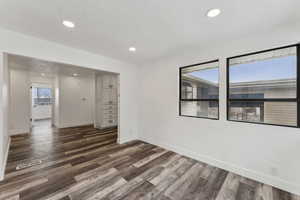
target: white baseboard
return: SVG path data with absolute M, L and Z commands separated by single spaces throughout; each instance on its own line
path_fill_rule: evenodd
M 9 151 L 11 140 L 11 139 L 9 136 L 8 143 L 7 147 L 5 151 L 5 155 L 3 156 L 5 156 L 3 161 L 1 170 L 0 175 L 0 181 L 4 180 L 5 172 L 7 161 Z
M 294 194 L 300 195 L 300 186 L 294 183 L 292 183 L 274 176 L 270 176 L 270 175 L 259 172 L 249 169 L 238 166 L 224 161 L 219 160 L 203 155 L 199 155 L 199 153 L 196 153 L 184 148 L 178 146 L 165 143 L 158 142 L 158 143 L 146 138 L 138 138 L 141 140 L 164 148 L 173 151 L 177 153 L 197 160 L 208 164 L 234 173 L 243 176 L 272 186 L 290 192 Z
M 23 129 L 12 129 L 10 130 L 9 131 L 9 136 L 17 135 L 22 134 L 29 133 L 30 131 L 31 130 Z
M 72 124 L 60 124 L 60 126 L 56 128 L 70 128 L 84 126 L 93 125 L 93 123 L 81 123 L 75 124 L 76 123 Z
M 118 138 L 118 144 L 122 144 L 135 140 L 139 140 L 136 138 L 124 138 L 126 139 L 122 138 Z M 118 135 L 118 137 L 119 137 L 119 136 Z

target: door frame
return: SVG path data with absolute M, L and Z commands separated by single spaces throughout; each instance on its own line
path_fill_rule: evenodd
M 55 98 L 54 97 L 54 91 L 53 82 L 52 84 L 48 83 L 35 82 L 31 82 L 30 85 L 30 91 L 29 89 L 30 95 L 29 94 L 30 98 L 30 123 L 29 121 L 30 125 L 30 129 L 32 130 L 33 126 L 33 120 L 34 122 L 33 113 L 33 106 L 32 91 L 33 87 L 37 86 L 38 85 L 43 86 L 45 88 L 50 88 L 51 90 L 51 119 L 50 117 L 51 121 L 51 126 L 53 126 L 54 121 L 53 117 L 54 103 Z

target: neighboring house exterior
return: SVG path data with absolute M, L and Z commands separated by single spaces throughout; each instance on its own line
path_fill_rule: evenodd
M 235 120 L 261 122 L 273 124 L 280 124 L 293 126 L 297 124 L 297 107 L 295 102 L 271 102 L 255 101 L 243 102 L 235 101 L 230 103 L 229 117 L 231 120 Z M 231 98 L 238 99 L 242 99 L 249 98 L 253 99 L 274 98 L 296 98 L 296 79 L 280 79 L 278 80 L 259 81 L 247 82 L 242 82 L 230 84 L 230 92 Z M 182 98 L 191 99 L 196 99 L 200 97 L 207 99 L 218 97 L 218 84 L 204 80 L 186 73 L 182 78 Z M 218 107 L 215 102 L 207 101 L 196 102 L 190 101 L 181 102 L 181 111 L 183 115 L 194 116 L 201 116 L 212 117 L 217 116 L 218 111 Z
M 203 98 L 207 99 L 218 98 L 219 88 L 217 83 L 215 83 L 205 80 L 199 78 L 191 75 L 185 74 L 182 78 L 182 89 L 181 94 L 183 99 L 196 99 Z M 202 101 L 200 102 L 186 101 L 181 103 L 181 111 L 182 115 L 193 116 L 202 116 L 212 118 L 217 118 L 218 116 L 218 103 L 213 101 Z

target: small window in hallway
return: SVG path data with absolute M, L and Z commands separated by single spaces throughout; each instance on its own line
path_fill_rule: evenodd
M 217 60 L 207 62 L 183 67 L 180 68 L 180 103 L 179 108 L 180 116 L 196 117 L 200 118 L 219 119 L 219 64 L 218 60 Z
M 32 88 L 34 103 L 36 105 L 50 105 L 52 103 L 51 99 L 52 97 L 51 92 L 51 88 L 44 88 L 38 87 L 34 87 Z

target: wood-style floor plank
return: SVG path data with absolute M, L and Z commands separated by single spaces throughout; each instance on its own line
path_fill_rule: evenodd
M 49 200 L 93 200 L 97 199 L 110 200 L 192 200 L 293 200 L 300 200 L 300 197 L 278 189 L 223 170 L 141 141 L 133 141 L 123 144 L 117 144 L 117 128 L 111 128 L 103 130 L 96 129 L 91 126 L 78 127 L 59 129 L 44 127 L 34 129 L 32 133 L 12 137 L 6 169 L 5 180 L 0 182 L 0 199 L 11 200 L 34 200 L 38 199 Z M 17 165 L 36 162 L 38 164 L 17 170 Z

